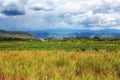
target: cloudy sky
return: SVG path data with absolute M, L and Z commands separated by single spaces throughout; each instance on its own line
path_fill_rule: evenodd
M 88 29 L 92 30 L 109 29 L 116 29 L 120 30 L 120 0 L 0 0 L 0 29 L 11 30 L 33 30 L 50 29 L 57 28 L 74 29 Z

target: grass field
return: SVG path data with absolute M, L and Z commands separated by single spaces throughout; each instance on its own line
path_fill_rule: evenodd
M 120 80 L 120 41 L 106 41 L 80 40 L 73 40 L 71 41 L 47 41 L 43 42 L 37 41 L 2 41 L 0 44 L 0 80 Z
M 63 40 L 59 41 L 60 40 L 50 41 L 46 41 L 42 42 L 38 41 L 1 41 L 0 44 L 0 50 L 51 50 L 49 51 L 54 50 L 58 50 L 73 51 L 79 51 L 83 50 L 81 51 L 90 50 L 119 50 L 120 48 L 120 40 L 112 41 L 107 40 L 105 41 L 98 41 L 86 39 L 87 40 L 83 39 L 77 40 L 72 39 L 74 40 L 65 40 L 67 41 Z

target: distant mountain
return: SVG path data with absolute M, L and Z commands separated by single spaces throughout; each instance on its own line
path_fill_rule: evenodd
M 104 38 L 120 38 L 120 30 L 109 29 L 99 30 L 86 30 L 72 29 L 49 29 L 47 30 L 30 31 L 27 31 L 34 34 L 38 37 L 46 39 L 45 38 L 51 37 L 55 39 L 70 38 L 74 38 L 78 37 L 83 38 L 91 38 L 95 37 Z
M 0 30 L 0 39 L 10 39 L 8 38 L 13 39 L 28 39 L 33 38 L 33 35 L 27 32 L 15 31 L 10 31 Z
M 92 38 L 96 37 L 103 38 L 120 38 L 120 30 L 107 29 L 103 30 L 87 30 L 71 29 L 49 29 L 45 30 L 31 31 L 22 32 L 20 31 L 10 31 L 0 30 L 0 39 L 6 38 L 19 39 L 28 39 L 35 38 L 36 35 L 36 37 L 45 39 L 50 38 L 58 39 L 69 38 L 77 38 L 75 37 L 84 38 Z M 34 33 L 35 36 L 33 36 Z

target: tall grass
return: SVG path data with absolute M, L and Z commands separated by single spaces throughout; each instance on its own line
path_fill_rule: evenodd
M 20 51 L 0 51 L 0 80 L 120 80 L 120 52 L 112 54 L 112 53 L 110 54 L 105 51 L 100 50 L 99 52 L 97 51 L 87 51 L 83 52 L 79 51 L 68 51 L 70 52 L 65 51 L 61 51 L 55 50 L 51 51 L 29 50 L 24 50 Z

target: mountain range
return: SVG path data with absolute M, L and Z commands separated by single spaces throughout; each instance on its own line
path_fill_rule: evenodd
M 103 38 L 120 38 L 120 30 L 111 29 L 97 30 L 86 30 L 72 29 L 46 29 L 48 30 L 43 30 L 29 31 L 28 32 L 35 34 L 37 37 L 46 39 L 47 38 L 59 39 L 68 38 L 77 38 L 75 37 L 84 38 L 92 38 L 96 37 Z
M 21 31 L 10 31 L 0 30 L 0 39 L 6 38 L 10 38 L 15 39 L 15 38 L 20 39 L 24 39 L 39 38 L 45 39 L 50 38 L 56 39 L 71 38 L 92 38 L 96 37 L 103 38 L 120 38 L 120 30 L 109 29 L 99 30 L 87 30 L 71 29 L 48 29 L 46 30 L 40 30 L 30 31 L 30 30 L 25 32 Z

